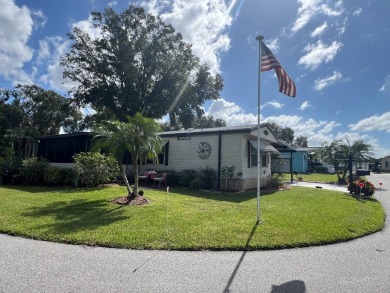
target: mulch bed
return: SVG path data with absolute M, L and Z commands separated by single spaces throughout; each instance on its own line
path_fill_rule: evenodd
M 149 200 L 147 199 L 143 196 L 140 195 L 131 200 L 128 200 L 127 196 L 121 197 L 119 197 L 111 201 L 111 203 L 119 205 L 144 205 L 149 203 Z

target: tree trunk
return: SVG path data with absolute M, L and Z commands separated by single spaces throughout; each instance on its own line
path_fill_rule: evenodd
M 127 178 L 125 170 L 123 167 L 123 165 L 120 161 L 119 166 L 120 164 L 120 168 L 124 182 L 128 191 L 128 195 L 132 194 L 131 193 L 131 189 L 128 181 Z
M 138 186 L 139 188 L 138 181 L 139 181 L 138 178 L 138 156 L 136 156 L 133 162 L 134 162 L 134 179 L 135 179 L 133 191 L 136 197 L 137 195 L 138 197 Z

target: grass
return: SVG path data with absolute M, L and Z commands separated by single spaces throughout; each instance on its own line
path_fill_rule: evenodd
M 261 224 L 256 226 L 256 194 L 252 192 L 236 194 L 219 194 L 179 189 L 172 189 L 168 196 L 164 191 L 154 190 L 145 190 L 145 195 L 152 203 L 142 206 L 116 206 L 109 201 L 127 193 L 123 187 L 108 187 L 92 189 L 83 189 L 13 186 L 0 188 L 0 232 L 45 240 L 69 243 L 141 249 L 214 250 L 244 250 L 271 249 L 317 245 L 343 241 L 369 234 L 382 229 L 385 216 L 381 204 L 373 198 L 358 200 L 341 192 L 297 187 L 287 191 L 263 194 L 261 198 Z
M 298 175 L 303 177 L 303 181 L 310 182 L 333 183 L 337 184 L 338 180 L 337 174 L 324 174 L 316 173 L 312 173 L 310 174 L 300 174 Z M 294 179 L 296 179 L 296 176 L 294 176 Z

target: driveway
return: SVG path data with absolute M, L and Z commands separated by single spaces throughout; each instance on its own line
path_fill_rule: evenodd
M 4 235 L 0 235 L 0 292 L 299 292 L 390 292 L 390 233 L 387 220 L 385 230 L 369 236 L 344 243 L 317 247 L 268 251 L 246 252 L 216 252 L 142 251 L 68 245 L 26 239 Z M 390 211 L 390 174 L 374 174 L 368 178 L 377 186 L 383 182 L 382 189 L 374 196 L 381 201 L 388 215 Z

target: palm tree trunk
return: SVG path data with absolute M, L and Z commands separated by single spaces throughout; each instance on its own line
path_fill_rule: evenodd
M 138 197 L 138 189 L 139 185 L 138 184 L 139 182 L 138 177 L 138 156 L 136 156 L 134 162 L 134 179 L 135 179 L 133 191 L 136 197 L 137 195 Z
M 119 164 L 120 165 L 120 169 L 122 174 L 123 180 L 125 184 L 128 191 L 128 195 L 132 194 L 131 193 L 131 189 L 128 181 L 127 178 L 125 170 L 123 167 L 123 165 L 121 161 Z

